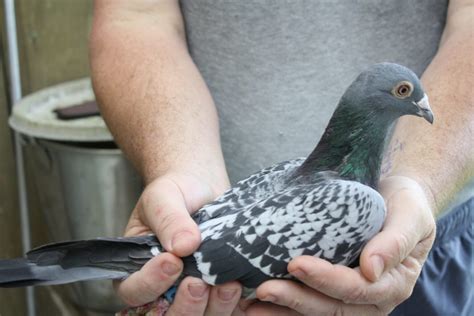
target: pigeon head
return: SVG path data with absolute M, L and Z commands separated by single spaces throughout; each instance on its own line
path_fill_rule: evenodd
M 404 115 L 413 115 L 425 118 L 428 122 L 433 123 L 434 118 L 426 95 L 419 79 L 416 74 L 406 67 L 392 63 L 380 63 L 372 66 L 360 74 L 349 87 L 341 100 L 340 107 L 348 106 L 353 111 L 362 112 L 361 115 L 366 115 L 371 112 L 383 119 L 392 120 Z
M 404 66 L 391 63 L 380 63 L 370 67 L 359 75 L 348 88 L 342 97 L 318 145 L 299 169 L 296 176 L 326 170 L 336 171 L 341 177 L 357 181 L 375 187 L 378 181 L 383 153 L 393 125 L 398 118 L 405 115 L 412 115 L 421 117 L 433 124 L 433 114 L 428 103 L 428 99 L 416 74 Z

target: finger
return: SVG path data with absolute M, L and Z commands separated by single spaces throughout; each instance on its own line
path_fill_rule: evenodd
M 171 287 L 179 276 L 182 270 L 182 263 L 180 259 L 169 253 L 164 253 L 150 260 L 138 271 L 132 274 L 126 279 L 124 281 L 116 282 L 115 286 L 118 294 L 125 303 L 130 306 L 139 306 L 154 300 Z
M 291 281 L 277 280 L 272 280 L 264 283 L 257 289 L 257 297 L 264 301 L 268 301 L 278 305 L 284 306 L 301 314 L 306 315 L 365 315 L 380 315 L 381 313 L 375 305 L 365 305 L 345 304 L 338 300 L 329 297 L 305 286 Z M 250 308 L 254 307 L 253 304 Z
M 195 315 L 200 316 L 204 314 L 209 296 L 209 286 L 199 279 L 191 277 L 186 277 L 181 283 L 176 294 L 175 298 L 166 315 L 169 316 L 180 316 L 182 315 L 191 316 Z
M 270 303 L 258 302 L 253 304 L 248 308 L 247 308 L 245 312 L 245 316 L 301 316 L 301 314 L 287 307 L 277 305 Z
M 392 309 L 410 296 L 421 269 L 421 264 L 410 255 L 401 265 L 387 273 L 375 283 L 366 280 L 359 270 L 340 265 L 334 265 L 322 259 L 306 256 L 300 256 L 291 261 L 288 267 L 288 271 L 304 283 L 309 287 L 327 296 L 348 304 L 359 304 L 374 305 L 385 313 L 389 313 Z
M 372 239 L 364 248 L 361 254 L 360 263 L 361 271 L 369 280 L 374 281 L 380 278 L 384 271 L 388 271 L 397 266 L 405 260 L 415 248 L 419 242 L 434 235 L 435 223 L 428 206 L 426 200 L 421 192 L 414 193 L 414 188 L 402 189 L 388 196 L 386 203 L 388 211 L 388 215 L 383 230 Z M 425 250 L 429 251 L 429 247 Z
M 288 270 L 291 274 L 311 288 L 323 294 L 346 303 L 368 304 L 377 302 L 381 299 L 380 296 L 387 295 L 387 282 L 372 283 L 365 279 L 359 271 L 342 265 L 334 265 L 327 261 L 322 259 L 309 256 L 301 256 L 292 260 L 288 266 Z
M 138 211 L 145 222 L 158 237 L 165 249 L 180 257 L 189 255 L 196 250 L 200 243 L 200 233 L 196 224 L 191 218 L 187 209 L 183 195 L 178 186 L 172 181 L 168 179 L 160 179 L 148 185 L 143 193 L 138 207 Z
M 235 309 L 239 301 L 241 294 L 241 285 L 237 282 L 232 282 L 220 285 L 211 288 L 210 292 L 210 296 L 205 315 L 208 316 L 232 315 L 233 310 Z
M 423 263 L 425 262 L 432 247 L 435 239 L 436 234 L 436 230 L 435 229 L 431 232 L 433 233 L 427 237 L 419 242 L 415 248 L 410 254 L 410 257 L 412 257 L 419 263 Z

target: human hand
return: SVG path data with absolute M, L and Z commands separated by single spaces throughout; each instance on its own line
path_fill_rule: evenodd
M 156 299 L 172 286 L 182 272 L 183 264 L 179 257 L 189 255 L 197 249 L 200 243 L 200 231 L 189 215 L 206 203 L 214 199 L 217 194 L 208 184 L 199 177 L 193 175 L 180 173 L 168 173 L 150 183 L 145 189 L 133 211 L 126 229 L 125 236 L 132 236 L 155 233 L 163 246 L 169 252 L 161 254 L 147 262 L 140 270 L 121 282 L 116 282 L 116 289 L 118 294 L 127 305 L 134 306 L 142 305 Z M 205 311 L 207 315 L 230 315 L 240 296 L 240 285 L 234 282 L 210 288 L 201 280 L 189 277 L 184 279 L 178 289 L 175 299 L 168 312 L 169 315 L 202 315 Z
M 250 305 L 245 312 L 249 315 L 385 315 L 410 296 L 435 238 L 435 221 L 424 193 L 419 184 L 410 178 L 399 176 L 390 176 L 381 181 L 379 189 L 386 202 L 388 214 L 383 229 L 363 249 L 360 259 L 360 267 L 353 269 L 340 265 L 334 265 L 324 260 L 308 256 L 301 256 L 291 261 L 288 267 L 290 273 L 305 284 L 282 280 L 273 280 L 265 282 L 257 290 L 257 297 L 272 304 L 260 302 Z

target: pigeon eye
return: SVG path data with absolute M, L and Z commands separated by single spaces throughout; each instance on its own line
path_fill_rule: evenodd
M 400 99 L 404 99 L 408 97 L 412 94 L 413 90 L 413 86 L 410 82 L 406 81 L 403 81 L 399 83 L 393 88 L 392 93 L 394 96 Z

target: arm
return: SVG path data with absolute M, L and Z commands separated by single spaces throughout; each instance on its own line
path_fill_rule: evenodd
M 435 116 L 435 124 L 431 126 L 424 124 L 412 124 L 412 118 L 405 117 L 400 120 L 395 131 L 389 155 L 386 160 L 391 167 L 385 176 L 400 175 L 412 178 L 421 184 L 427 194 L 432 208 L 435 215 L 440 215 L 452 198 L 474 175 L 474 64 L 473 56 L 474 50 L 474 1 L 464 0 L 450 1 L 447 22 L 439 48 L 435 57 L 423 75 L 422 80 L 430 100 Z
M 473 28 L 474 0 L 450 0 L 447 23 L 438 52 L 422 77 L 435 115 L 435 125 L 411 124 L 411 118 L 403 118 L 397 126 L 393 140 L 391 154 L 387 158 L 389 167 L 380 184 L 380 191 L 386 200 L 388 215 L 383 229 L 362 251 L 359 270 L 332 264 L 324 260 L 304 256 L 296 258 L 289 264 L 288 271 L 307 285 L 305 286 L 287 281 L 276 280 L 268 281 L 258 288 L 256 297 L 275 304 L 255 303 L 247 309 L 247 315 L 276 314 L 297 315 L 295 311 L 304 314 L 384 315 L 410 296 L 435 237 L 434 215 L 439 214 L 455 192 L 474 174 L 474 62 L 472 55 L 474 48 Z
M 117 142 L 137 168 L 147 184 L 158 177 L 173 170 L 185 170 L 207 178 L 212 178 L 211 188 L 214 195 L 222 192 L 228 185 L 220 144 L 217 114 L 212 98 L 187 49 L 182 18 L 177 0 L 161 1 L 96 1 L 93 27 L 90 39 L 90 52 L 94 89 L 100 104 L 102 113 Z M 190 161 L 194 161 L 194 168 L 190 170 Z
M 171 252 L 150 260 L 142 269 L 117 285 L 119 295 L 130 305 L 140 305 L 155 299 L 174 283 L 182 269 L 182 263 L 177 256 L 184 256 L 193 252 L 200 243 L 199 230 L 189 214 L 224 191 L 229 185 L 220 145 L 218 121 L 214 103 L 206 86 L 187 50 L 183 23 L 178 0 L 165 0 L 159 1 L 97 0 L 95 4 L 93 26 L 90 38 L 90 56 L 94 89 L 104 118 L 116 141 L 139 171 L 145 181 L 146 187 L 132 214 L 126 229 L 126 236 L 155 232 L 166 250 Z M 238 298 L 239 285 L 233 284 L 209 289 L 201 280 L 191 278 L 182 282 L 175 301 L 168 313 L 186 313 L 189 308 L 193 315 L 202 314 L 207 307 L 207 312 L 229 308 Z M 231 299 L 218 299 L 220 293 L 230 289 L 236 295 Z M 214 298 L 207 304 L 209 297 Z

